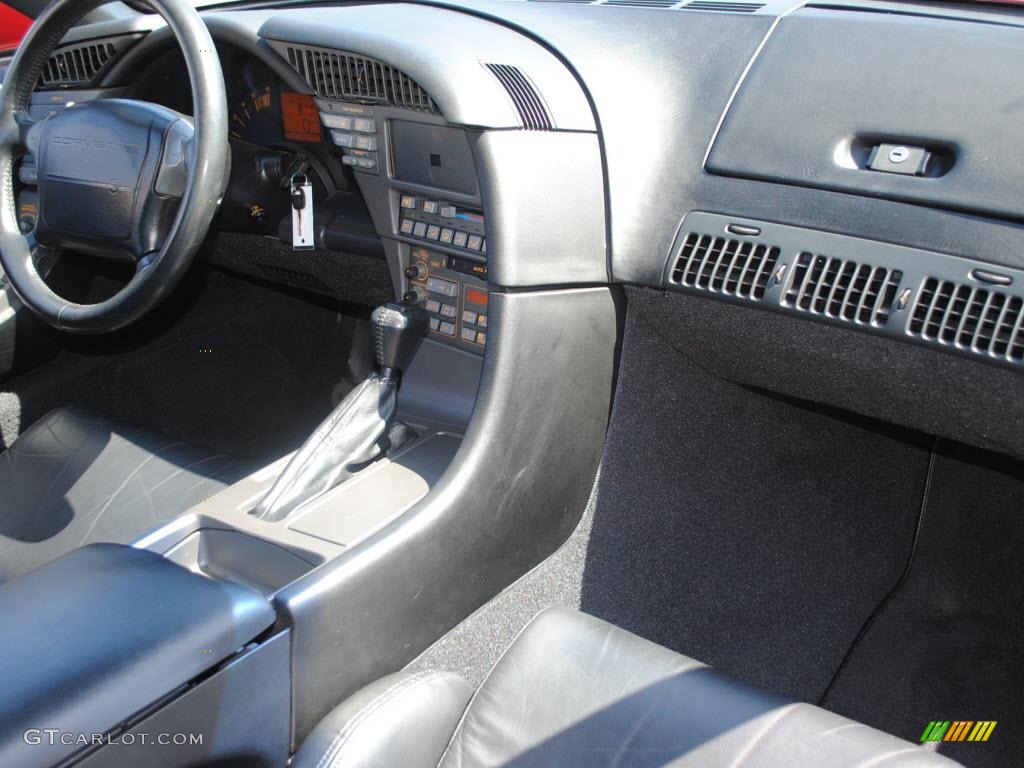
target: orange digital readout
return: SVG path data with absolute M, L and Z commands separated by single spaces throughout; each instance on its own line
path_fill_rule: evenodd
M 319 142 L 321 138 L 319 115 L 314 98 L 309 95 L 292 92 L 282 92 L 281 99 L 284 134 L 286 139 L 307 142 Z
M 466 295 L 466 302 L 481 306 L 488 306 L 488 293 L 479 289 L 467 288 Z

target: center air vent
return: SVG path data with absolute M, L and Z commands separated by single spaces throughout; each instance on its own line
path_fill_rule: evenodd
M 980 287 L 929 277 L 923 284 L 915 302 L 907 330 L 908 334 L 929 342 L 952 346 L 960 350 L 1017 363 L 1024 361 L 1024 335 L 1021 330 L 1024 323 L 1024 301 L 1021 297 Z
M 338 51 L 307 46 L 288 44 L 283 47 L 288 62 L 311 88 L 322 98 L 391 105 L 423 112 L 437 113 L 436 106 L 422 87 L 408 76 L 391 66 L 365 56 Z
M 670 282 L 683 286 L 730 296 L 755 300 L 762 299 L 779 256 L 779 249 L 763 244 L 691 232 L 687 237 L 670 275 Z
M 802 251 L 797 257 L 792 278 L 784 299 L 784 304 L 797 310 L 848 322 L 881 326 L 887 323 L 902 276 L 900 271 Z
M 771 222 L 693 211 L 685 216 L 665 265 L 665 286 L 673 290 L 702 292 L 713 298 L 852 329 L 1024 372 L 1024 271 L 968 258 Z

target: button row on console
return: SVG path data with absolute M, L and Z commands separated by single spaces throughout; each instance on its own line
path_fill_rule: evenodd
M 376 136 L 355 134 L 338 130 L 330 130 L 333 143 L 337 146 L 344 148 L 352 148 L 370 151 L 376 151 L 378 147 Z
M 328 129 L 336 129 L 342 131 L 355 131 L 361 133 L 376 133 L 376 121 L 371 117 L 354 117 L 346 115 L 331 114 L 321 111 L 320 116 L 322 122 Z
M 406 218 L 400 221 L 399 231 L 404 234 L 436 241 L 446 244 L 474 251 L 486 252 L 486 240 L 481 236 Z
M 421 208 L 425 213 L 434 214 L 438 214 L 444 218 L 455 218 L 457 214 L 457 210 L 455 206 L 447 204 L 443 205 L 439 202 L 435 200 L 424 199 L 421 201 L 414 195 L 402 195 L 400 198 L 400 208 L 407 210 L 414 210 Z
M 444 321 L 440 318 L 436 317 L 430 317 L 430 330 L 442 333 L 449 336 L 455 336 L 455 325 L 450 322 Z
M 464 310 L 463 315 L 463 322 L 466 324 L 471 324 L 486 328 L 487 326 L 487 314 L 479 314 L 471 310 Z
M 461 338 L 465 341 L 471 343 L 482 345 L 486 345 L 486 333 L 482 331 L 477 331 L 471 328 L 463 327 L 461 334 Z
M 454 298 L 458 293 L 458 284 L 454 282 L 434 277 L 430 277 L 427 281 L 427 290 L 431 293 L 437 293 L 450 298 Z

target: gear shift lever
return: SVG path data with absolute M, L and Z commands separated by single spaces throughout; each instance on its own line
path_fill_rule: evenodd
M 396 406 L 396 397 L 401 373 L 411 361 L 429 327 L 429 317 L 425 311 L 411 303 L 388 303 L 376 308 L 371 315 L 377 368 L 369 377 L 349 393 L 297 451 L 269 491 L 251 513 L 266 521 L 282 520 L 305 502 L 337 486 L 368 464 L 381 457 L 387 449 Z
M 375 358 L 382 377 L 393 378 L 407 367 L 429 329 L 429 316 L 426 311 L 410 303 L 391 303 L 377 307 L 371 316 L 375 341 Z

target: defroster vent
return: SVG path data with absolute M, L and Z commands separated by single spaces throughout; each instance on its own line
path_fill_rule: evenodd
M 632 7 L 655 8 L 670 8 L 677 4 L 678 0 L 605 0 L 604 4 L 608 5 Z
M 747 2 L 733 2 L 729 0 L 692 0 L 681 7 L 685 10 L 697 10 L 727 12 L 744 13 L 753 13 L 765 7 L 765 3 Z
M 553 122 L 545 103 L 527 76 L 517 66 L 487 63 L 486 67 L 496 78 L 508 94 L 520 118 L 523 127 L 529 130 L 553 130 Z
M 899 270 L 803 252 L 797 256 L 791 281 L 784 298 L 784 304 L 800 311 L 848 322 L 884 327 L 888 320 L 903 275 Z
M 1024 363 L 1024 300 L 1018 296 L 982 287 L 929 277 L 924 281 L 914 304 L 907 330 L 908 334 L 921 340 L 1012 363 Z
M 691 232 L 687 236 L 669 277 L 670 282 L 683 286 L 739 298 L 758 300 L 763 298 L 780 253 L 779 248 L 760 243 Z

